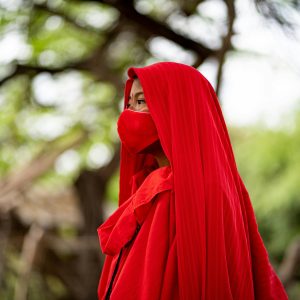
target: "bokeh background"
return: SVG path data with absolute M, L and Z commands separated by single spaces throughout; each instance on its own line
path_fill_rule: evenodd
M 0 242 L 0 299 L 11 300 L 94 300 L 103 261 L 96 229 L 116 208 L 118 200 L 119 141 L 116 129 L 116 121 L 121 110 L 126 71 L 129 66 L 142 66 L 159 61 L 175 61 L 193 65 L 211 82 L 217 93 L 228 128 L 240 174 L 249 192 L 255 211 L 259 228 L 273 265 L 285 286 L 291 300 L 300 299 L 300 51 L 300 0 L 294 0 L 139 0 L 135 1 L 107 0 L 100 1 L 60 0 L 0 0 Z

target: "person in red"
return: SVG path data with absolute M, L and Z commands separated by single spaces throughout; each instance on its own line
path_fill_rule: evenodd
M 101 249 L 106 256 L 98 287 L 98 299 L 125 300 L 154 300 L 158 299 L 167 300 L 230 300 L 269 300 L 288 299 L 282 283 L 271 265 L 266 248 L 260 235 L 254 212 L 248 192 L 239 174 L 227 129 L 215 91 L 209 82 L 197 69 L 184 64 L 173 62 L 159 62 L 143 67 L 130 67 L 127 72 L 128 78 L 125 85 L 123 110 L 119 117 L 117 127 L 121 142 L 120 159 L 119 207 L 106 221 L 97 228 Z

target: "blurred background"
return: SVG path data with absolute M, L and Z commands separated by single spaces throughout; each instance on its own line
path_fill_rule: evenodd
M 300 0 L 176 0 L 139 0 L 135 1 L 107 0 L 100 1 L 60 0 L 0 0 L 0 232 L 0 299 L 11 300 L 92 300 L 97 299 L 97 286 L 103 262 L 96 229 L 118 205 L 119 140 L 116 129 L 116 121 L 121 110 L 126 71 L 129 66 L 142 66 L 159 61 L 176 61 L 195 66 L 211 82 L 217 93 L 229 131 L 240 173 L 250 195 L 255 211 L 259 228 L 273 265 L 285 286 L 291 300 L 300 299 L 300 79 Z

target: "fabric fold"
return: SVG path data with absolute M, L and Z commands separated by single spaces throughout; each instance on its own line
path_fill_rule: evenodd
M 137 189 L 135 193 L 126 201 L 101 225 L 97 229 L 100 246 L 104 254 L 111 255 L 117 254 L 134 236 L 138 225 L 142 225 L 152 205 L 156 195 L 164 191 L 172 189 L 173 183 L 173 179 L 170 166 L 165 166 L 154 170 L 148 175 Z M 140 176 L 135 176 L 133 179 L 135 185 Z

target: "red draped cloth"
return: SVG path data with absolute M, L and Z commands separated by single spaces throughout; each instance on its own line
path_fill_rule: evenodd
M 119 208 L 97 229 L 101 248 L 106 257 L 98 288 L 98 299 L 133 299 L 230 300 L 269 300 L 288 299 L 283 286 L 269 260 L 268 253 L 259 232 L 254 212 L 248 192 L 239 174 L 227 129 L 215 91 L 207 79 L 195 68 L 175 62 L 159 62 L 142 68 L 129 67 L 124 96 L 124 110 L 127 103 L 134 76 L 137 75 L 143 88 L 146 102 L 157 129 L 162 147 L 171 165 L 158 168 L 156 160 L 151 154 L 130 154 L 121 144 L 120 159 L 120 175 Z
M 110 255 L 106 260 L 103 268 L 98 293 L 100 299 L 105 299 L 105 294 L 111 284 L 111 299 L 142 299 L 146 300 L 157 299 L 179 299 L 178 290 L 177 262 L 175 232 L 175 212 L 174 197 L 172 197 L 173 183 L 173 175 L 169 166 L 165 166 L 157 169 L 150 173 L 138 189 L 98 230 L 101 240 L 101 246 L 104 252 Z M 114 270 L 116 270 L 116 274 L 113 281 L 111 281 Z M 122 248 L 117 270 L 116 266 Z

